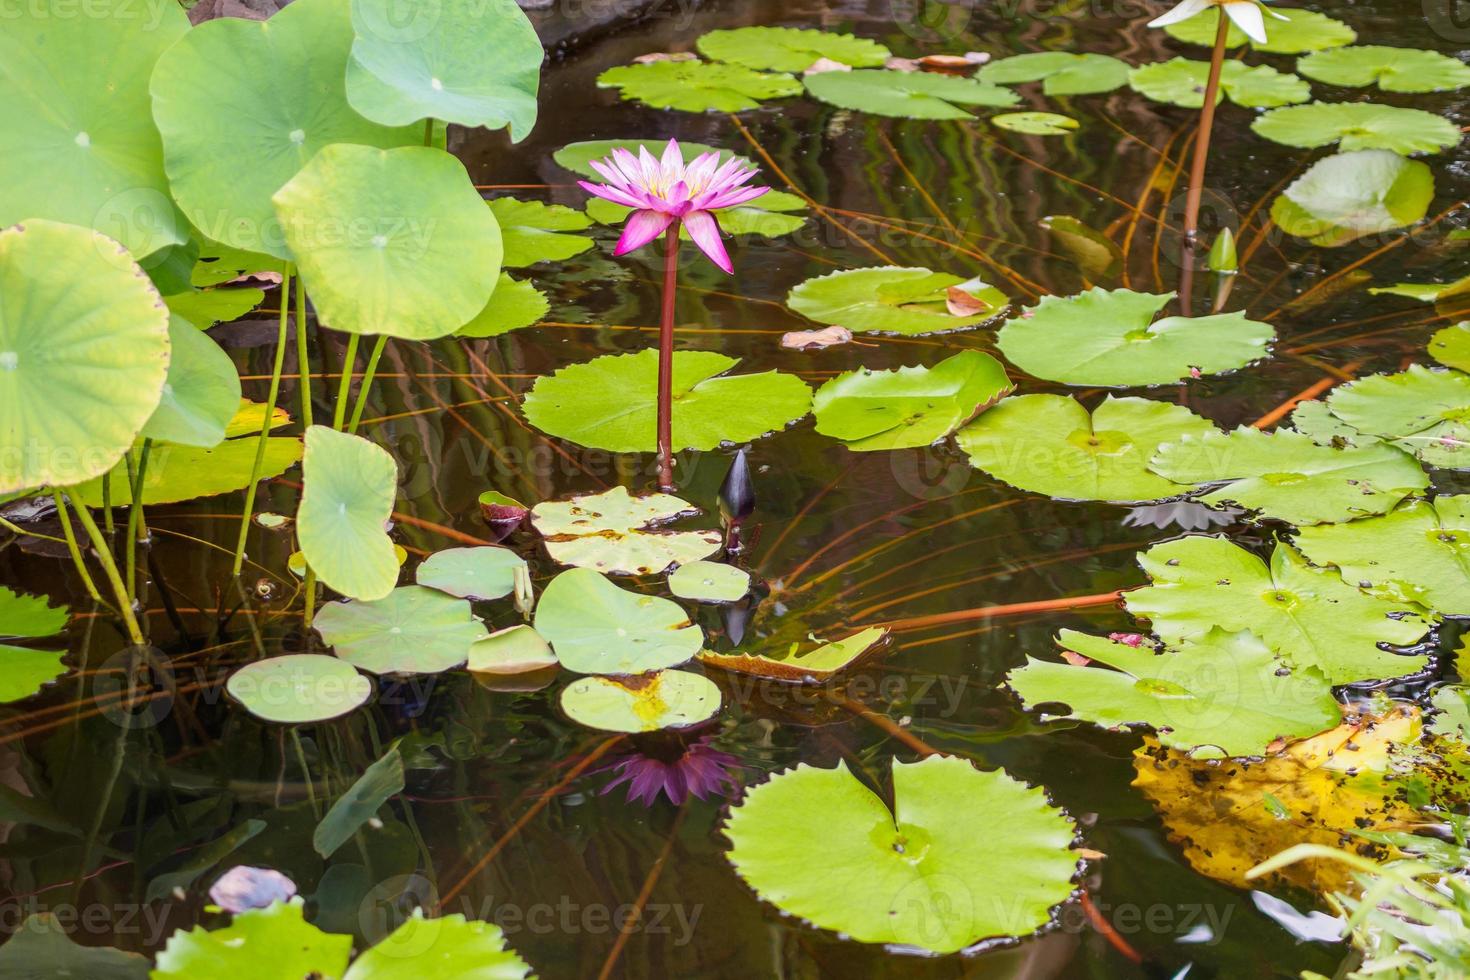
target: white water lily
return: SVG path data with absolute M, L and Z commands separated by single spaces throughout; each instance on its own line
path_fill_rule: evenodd
M 1264 44 L 1267 40 L 1263 11 L 1280 20 L 1288 20 L 1284 16 L 1265 9 L 1259 0 L 1182 0 L 1173 9 L 1148 23 L 1149 27 L 1162 27 L 1189 19 L 1212 7 L 1219 7 L 1230 20 L 1255 43 Z

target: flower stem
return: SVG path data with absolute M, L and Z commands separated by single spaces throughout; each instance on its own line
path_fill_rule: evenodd
M 341 367 L 338 389 L 334 411 L 333 428 L 339 431 L 344 429 L 347 405 L 350 394 L 351 382 L 356 364 L 357 352 L 360 341 L 360 335 L 354 333 L 349 335 L 348 343 Z
M 1207 163 L 1225 53 L 1230 21 L 1221 11 L 1204 99 L 1201 111 L 1199 129 L 1195 145 L 1184 220 L 1184 234 L 1187 246 L 1192 246 L 1197 239 L 1198 229 L 1198 217 L 1203 191 L 1203 185 Z
M 356 433 L 362 418 L 373 379 L 378 365 L 382 356 L 388 339 L 386 335 L 379 335 L 376 340 L 363 375 L 347 432 L 352 435 Z
M 298 278 L 295 299 L 296 341 L 301 409 L 301 419 L 303 428 L 310 428 L 313 423 L 313 414 L 310 365 L 307 338 L 306 311 L 306 292 Z
M 246 543 L 254 506 L 258 482 L 263 464 L 278 397 L 288 335 L 292 265 L 288 262 L 285 266 L 281 288 L 278 337 L 262 427 L 258 440 L 249 483 L 246 489 L 246 499 L 232 567 L 232 575 L 238 577 L 242 571 Z
M 675 307 L 677 283 L 678 253 L 680 238 L 680 221 L 676 220 L 670 224 L 666 234 L 666 251 L 659 347 L 657 426 L 657 442 L 660 489 L 667 492 L 675 490 L 671 444 L 672 377 Z
M 136 596 L 136 548 L 139 538 L 147 533 L 141 498 L 152 444 L 152 439 L 145 438 L 134 466 L 132 454 L 128 453 L 130 481 L 130 500 L 128 513 L 127 538 L 125 545 L 125 557 L 126 581 L 130 598 Z
M 70 555 L 79 572 L 85 587 L 93 601 L 103 603 L 102 598 L 86 566 L 85 561 L 77 542 L 67 511 L 65 500 L 60 491 L 53 490 L 52 495 L 55 502 L 63 533 Z
M 75 512 L 92 542 L 93 550 L 102 566 L 117 599 L 119 612 L 122 616 L 131 641 L 134 645 L 141 646 L 145 642 L 131 603 L 128 593 L 105 538 L 84 505 L 77 505 Z M 56 495 L 59 507 L 61 498 L 58 491 Z

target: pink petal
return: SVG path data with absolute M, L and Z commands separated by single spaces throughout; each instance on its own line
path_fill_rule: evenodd
M 625 148 L 617 148 L 612 151 L 611 159 L 613 164 L 624 176 L 630 183 L 637 182 L 638 178 L 642 171 L 638 158 Z
M 748 202 L 768 192 L 771 188 L 765 187 L 746 187 L 715 194 L 711 200 L 700 206 L 711 209 L 731 207 Z
M 613 164 L 609 161 L 592 160 L 588 163 L 594 170 L 612 185 L 627 190 L 631 185 L 626 176 Z
M 720 268 L 728 274 L 733 274 L 733 265 L 723 244 L 718 223 L 714 216 L 708 211 L 692 211 L 683 217 L 683 221 L 696 245 Z
M 664 233 L 675 219 L 675 215 L 648 209 L 635 211 L 628 219 L 614 253 L 616 257 L 644 246 Z
M 578 181 L 579 185 L 589 193 L 617 204 L 638 209 L 644 208 L 645 204 L 638 198 L 617 188 L 584 181 Z
M 683 172 L 684 166 L 682 151 L 678 144 L 676 139 L 670 139 L 662 155 L 660 166 L 664 175 L 671 178 L 676 177 Z

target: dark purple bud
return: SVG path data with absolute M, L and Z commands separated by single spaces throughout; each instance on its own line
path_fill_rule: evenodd
M 729 471 L 719 490 L 719 502 L 721 513 L 727 523 L 737 523 L 750 515 L 754 510 L 756 501 L 752 478 L 746 456 L 746 449 L 739 449 Z
M 482 516 L 489 525 L 496 541 L 503 540 L 519 528 L 529 512 L 529 508 L 515 499 L 496 491 L 486 491 L 479 496 L 479 504 Z

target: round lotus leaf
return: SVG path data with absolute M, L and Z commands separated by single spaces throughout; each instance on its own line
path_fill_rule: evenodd
M 1422 220 L 1434 195 L 1434 179 L 1428 166 L 1386 150 L 1364 150 L 1333 155 L 1318 161 L 1272 202 L 1271 219 L 1287 233 L 1311 240 L 1313 244 L 1331 247 L 1345 244 L 1364 236 L 1403 228 Z
M 1070 397 L 1039 394 L 1005 398 L 957 434 L 956 441 L 973 465 L 1012 486 L 1062 499 L 1131 502 L 1155 500 L 1185 494 L 1193 485 L 1168 479 L 1148 470 L 1148 463 L 1159 446 L 1188 434 L 1199 435 L 1213 430 L 1211 423 L 1179 405 L 1139 398 L 1106 398 L 1092 414 Z
M 963 351 L 932 367 L 903 367 L 882 372 L 864 368 L 835 377 L 817 390 L 813 403 L 817 432 L 844 440 L 849 450 L 864 451 L 930 446 L 968 421 L 1014 389 L 997 359 L 978 351 Z
M 148 85 L 157 58 L 190 29 L 184 11 L 176 4 L 141 4 L 128 0 L 97 0 L 82 11 L 66 0 L 38 0 L 8 10 L 0 37 L 0 139 L 6 150 L 0 161 L 0 227 L 31 219 L 46 219 L 93 228 L 113 237 L 138 258 L 188 239 L 189 230 L 173 202 L 164 169 L 162 147 L 153 121 Z
M 349 333 L 382 335 L 423 340 L 446 336 L 472 320 L 488 303 L 497 284 L 502 251 L 499 227 L 457 159 L 433 147 L 408 147 L 386 150 L 346 143 L 326 147 L 272 198 L 303 282 L 323 325 Z
M 1356 41 L 1357 33 L 1346 24 L 1315 11 L 1286 8 L 1273 5 L 1265 21 L 1267 40 L 1262 45 L 1248 38 L 1233 22 L 1227 30 L 1227 47 L 1233 48 L 1248 43 L 1257 51 L 1284 54 L 1298 54 L 1349 45 Z M 1163 28 L 1171 36 L 1187 43 L 1213 47 L 1217 36 L 1219 11 L 1215 9 L 1205 9 L 1200 14 Z
M 364 117 L 387 126 L 401 126 L 430 118 L 469 127 L 509 128 L 512 141 L 522 140 L 535 123 L 543 48 L 534 28 L 514 0 L 350 0 L 354 38 L 345 74 L 348 103 Z
M 264 22 L 228 17 L 211 20 L 192 29 L 160 57 L 151 82 L 154 116 L 162 136 L 165 163 L 172 193 L 193 225 L 212 241 L 282 259 L 292 258 L 270 198 L 324 147 L 338 143 L 388 147 L 422 144 L 422 126 L 390 128 L 366 120 L 347 104 L 344 79 L 353 36 L 347 0 L 297 0 Z M 342 235 L 343 229 L 317 224 L 317 233 Z M 389 194 L 406 189 L 384 188 Z
M 745 596 L 750 588 L 750 574 L 730 564 L 700 560 L 681 564 L 669 577 L 669 589 L 677 597 L 698 601 L 718 603 L 734 602 Z
M 664 670 L 630 677 L 619 678 L 596 676 L 579 678 L 563 690 L 560 701 L 562 709 L 573 721 L 593 729 L 625 733 L 639 733 L 684 728 L 709 720 L 719 711 L 722 699 L 719 688 L 702 675 L 676 670 Z
M 516 570 L 526 568 L 526 561 L 508 548 L 488 546 L 449 549 L 433 554 L 418 567 L 416 577 L 417 584 L 459 597 L 480 600 L 492 600 L 508 595 L 515 589 Z
M 1412 364 L 1406 371 L 1394 374 L 1369 376 L 1335 388 L 1325 403 L 1334 416 L 1353 430 L 1389 439 L 1429 465 L 1448 468 L 1470 468 L 1470 374 Z
M 550 310 L 550 304 L 545 294 L 528 282 L 513 279 L 505 273 L 501 273 L 495 289 L 485 307 L 471 320 L 455 331 L 454 336 L 477 339 L 497 336 L 535 324 L 544 318 Z
M 855 940 L 952 953 L 987 939 L 1012 939 L 1032 933 L 1050 923 L 1054 907 L 1070 898 L 1079 855 L 1071 849 L 1074 827 L 1063 812 L 1049 804 L 1042 789 L 1029 787 L 1000 770 L 981 772 L 964 759 L 934 755 L 914 764 L 892 764 L 893 810 L 841 762 L 832 770 L 799 765 L 748 791 L 742 803 L 732 808 L 725 832 L 733 845 L 727 856 L 743 880 L 782 911 Z M 812 847 L 811 829 L 819 827 L 820 847 Z
M 1394 600 L 1412 602 L 1446 616 L 1470 615 L 1470 495 L 1441 495 L 1433 501 L 1410 500 L 1383 516 L 1343 523 L 1300 528 L 1297 544 L 1309 560 L 1323 566 L 1335 566 L 1349 585 L 1365 588 Z
M 1428 351 L 1435 360 L 1444 365 L 1462 371 L 1470 371 L 1470 320 L 1442 328 L 1435 333 L 1428 344 Z
M 1043 93 L 1053 97 L 1108 92 L 1127 84 L 1129 66 L 1121 60 L 1100 54 L 1081 54 L 1054 51 L 1022 54 L 992 61 L 982 66 L 977 75 L 981 81 L 994 84 L 1016 84 L 1043 81 Z
M 323 583 L 345 596 L 368 600 L 382 599 L 393 591 L 398 575 L 398 565 L 387 529 L 397 491 L 398 466 L 384 449 L 361 437 L 316 425 L 307 430 L 303 472 L 303 489 L 298 515 L 298 539 L 302 552 Z
M 603 88 L 619 88 L 622 99 L 639 101 L 656 108 L 698 112 L 714 111 L 733 112 L 756 108 L 765 100 L 790 97 L 802 93 L 802 83 L 788 74 L 760 72 L 734 65 L 714 64 L 692 61 L 664 61 L 613 67 L 598 75 L 597 84 Z
M 1251 632 L 1214 629 L 1183 646 L 1160 653 L 1119 640 L 1064 629 L 1058 637 L 1059 646 L 1086 659 L 1082 666 L 1033 659 L 1007 676 L 1007 683 L 1028 706 L 1066 705 L 1061 717 L 1078 718 L 1109 729 L 1138 725 L 1154 727 L 1162 743 L 1201 758 L 1260 756 L 1279 738 L 1303 738 L 1331 728 L 1342 722 L 1342 712 L 1325 677 L 1316 670 L 1287 671 L 1269 647 Z
M 471 672 L 504 675 L 520 674 L 556 667 L 559 663 L 546 640 L 529 625 L 517 625 L 496 632 L 474 643 L 469 649 L 467 667 Z
M 1280 72 L 1268 66 L 1248 67 L 1239 61 L 1227 60 L 1223 66 L 1217 102 L 1228 96 L 1237 105 L 1266 108 L 1304 102 L 1310 99 L 1310 84 L 1293 74 Z M 1190 108 L 1202 108 L 1209 74 L 1209 63 L 1176 58 L 1168 61 L 1149 64 L 1131 69 L 1129 83 L 1134 90 L 1153 100 Z
M 342 980 L 410 980 L 423 976 L 430 967 L 445 980 L 523 980 L 531 975 L 531 968 L 507 943 L 502 929 L 497 925 L 456 914 L 425 917 L 421 908 L 416 908 L 388 937 L 361 953 L 342 976 Z
M 296 724 L 324 721 L 345 715 L 365 703 L 372 695 L 372 682 L 349 663 L 335 657 L 318 654 L 297 654 L 275 657 L 248 664 L 231 675 L 226 684 L 227 692 L 254 716 L 269 722 Z
M 1028 135 L 1065 135 L 1078 129 L 1081 124 L 1071 117 L 1051 112 L 1020 112 L 998 114 L 990 118 L 991 123 L 999 128 Z
M 90 229 L 38 220 L 0 230 L 0 446 L 0 494 L 48 485 L 68 487 L 102 474 L 120 460 L 160 402 L 169 363 L 169 313 L 144 273 L 119 244 Z
M 947 120 L 972 118 L 972 114 L 959 106 L 971 105 L 1002 107 L 1016 104 L 1020 97 L 1010 90 L 974 79 L 928 72 L 910 72 L 882 69 L 864 69 L 848 72 L 834 71 L 805 76 L 804 83 L 809 94 L 822 101 L 839 107 L 885 116 Z
M 238 373 L 232 360 L 207 334 L 176 314 L 169 320 L 170 361 L 159 405 L 142 429 L 142 436 L 175 444 L 206 448 L 214 447 L 224 440 L 226 428 L 238 409 L 241 398 L 241 387 Z
M 1298 61 L 1297 67 L 1301 74 L 1324 83 L 1347 87 L 1379 86 L 1384 91 L 1404 93 L 1422 93 L 1454 90 L 1470 85 L 1470 67 L 1457 58 L 1434 51 L 1376 45 L 1363 45 L 1315 53 Z
M 997 345 L 1008 360 L 1034 377 L 1080 386 L 1134 386 L 1164 384 L 1240 368 L 1267 355 L 1275 333 L 1270 324 L 1248 320 L 1243 312 L 1197 317 L 1170 316 L 1154 321 L 1154 317 L 1172 300 L 1174 294 L 1152 294 L 1123 289 L 1109 291 L 1098 287 L 1071 297 L 1046 296 L 1024 316 L 1009 320 L 997 334 Z
M 554 152 L 552 158 L 558 165 L 590 180 L 601 182 L 606 179 L 590 166 L 590 162 L 606 160 L 615 149 L 625 149 L 638 157 L 641 148 L 646 148 L 656 159 L 661 159 L 668 145 L 667 140 L 635 138 L 585 141 L 569 144 Z M 754 162 L 729 150 L 700 143 L 679 140 L 678 144 L 684 159 L 688 161 L 710 152 L 719 153 L 718 165 L 722 165 L 733 158 L 740 159 L 745 169 L 755 167 Z
M 58 678 L 67 671 L 62 662 L 65 651 L 26 648 L 0 643 L 0 703 L 9 703 L 25 699 L 39 692 L 41 688 Z
M 1153 584 L 1124 593 L 1128 612 L 1148 621 L 1154 633 L 1170 645 L 1201 639 L 1216 627 L 1229 631 L 1251 630 L 1291 669 L 1317 668 L 1332 686 L 1415 674 L 1429 664 L 1426 655 L 1398 655 L 1379 645 L 1410 646 L 1421 640 L 1431 627 L 1409 603 L 1395 602 L 1370 595 L 1343 581 L 1336 569 L 1313 567 L 1291 546 L 1278 542 L 1268 564 L 1251 552 L 1221 537 L 1191 536 L 1153 546 L 1137 559 Z
M 209 448 L 159 443 L 152 444 L 143 483 L 142 503 L 146 505 L 174 503 L 238 491 L 250 485 L 257 450 L 258 425 L 252 438 L 231 438 Z M 82 506 L 101 507 L 108 498 L 112 506 L 124 506 L 131 502 L 131 490 L 125 462 L 118 462 L 108 474 L 68 489 L 68 495 Z M 270 479 L 282 474 L 302 458 L 303 445 L 301 439 L 294 437 L 269 437 L 257 478 Z M 110 499 L 103 491 L 104 480 L 110 483 Z
M 1345 449 L 1318 445 L 1303 433 L 1288 431 L 1267 432 L 1244 426 L 1228 433 L 1212 430 L 1200 435 L 1186 435 L 1161 447 L 1148 465 L 1153 472 L 1176 483 L 1219 486 L 1199 499 L 1206 503 L 1235 505 L 1297 526 L 1354 520 L 1390 510 L 1405 497 L 1429 485 L 1427 476 L 1412 456 L 1385 442 Z
M 1420 110 L 1367 103 L 1313 103 L 1273 110 L 1257 118 L 1251 127 L 1257 134 L 1282 144 L 1300 147 L 1320 147 L 1336 142 L 1343 151 L 1374 149 L 1389 150 L 1400 154 L 1431 153 L 1456 146 L 1461 140 L 1460 128 L 1440 116 Z
M 21 594 L 0 585 L 0 636 L 34 638 L 52 636 L 62 631 L 69 618 L 69 610 L 64 607 L 51 607 L 47 597 Z
M 420 586 L 405 586 L 393 590 L 380 600 L 326 603 L 318 612 L 312 624 L 340 659 L 375 674 L 436 673 L 466 664 L 471 646 L 488 635 L 484 625 L 473 616 L 469 602 Z
M 785 300 L 791 309 L 817 322 L 839 325 L 856 332 L 877 332 L 913 335 L 955 330 L 986 322 L 1004 312 L 1009 301 L 999 290 L 971 280 L 923 268 L 877 267 L 841 271 L 808 279 L 792 289 Z M 958 289 L 983 306 L 978 312 L 957 315 L 949 311 L 947 301 L 950 289 Z
M 157 956 L 154 969 L 148 974 L 151 980 L 193 980 L 203 976 L 252 978 L 341 977 L 347 970 L 353 943 L 353 936 L 326 933 L 304 920 L 302 899 L 297 898 L 287 902 L 276 902 L 262 909 L 251 909 L 234 916 L 227 927 L 210 931 L 201 926 L 175 930 Z
M 524 400 L 523 411 L 530 422 L 547 433 L 589 447 L 619 452 L 649 452 L 656 451 L 658 351 L 650 349 L 633 354 L 609 355 L 561 369 L 538 380 Z M 723 443 L 743 443 L 781 429 L 808 414 L 812 391 L 798 377 L 773 371 L 746 375 L 724 375 L 738 360 L 708 351 L 675 351 L 673 361 L 672 448 L 711 450 Z
M 671 600 L 621 589 L 595 570 L 575 568 L 561 573 L 546 587 L 535 611 L 534 627 L 550 643 L 563 666 L 578 673 L 618 675 L 638 674 L 675 666 L 690 661 L 703 644 L 702 629 L 690 623 L 685 611 Z
M 697 49 L 707 58 L 743 66 L 751 69 L 801 73 L 821 58 L 856 68 L 881 67 L 891 55 L 890 49 L 878 42 L 849 35 L 818 30 L 783 27 L 745 27 L 708 32 L 697 40 Z
M 672 565 L 703 559 L 721 548 L 724 536 L 720 530 L 679 531 L 662 526 L 677 519 L 698 514 L 699 510 L 678 497 L 661 493 L 633 496 L 623 486 L 616 486 L 604 492 L 537 504 L 532 510 L 533 525 L 542 536 L 549 555 L 558 563 L 588 568 L 609 574 L 651 575 L 661 573 Z

